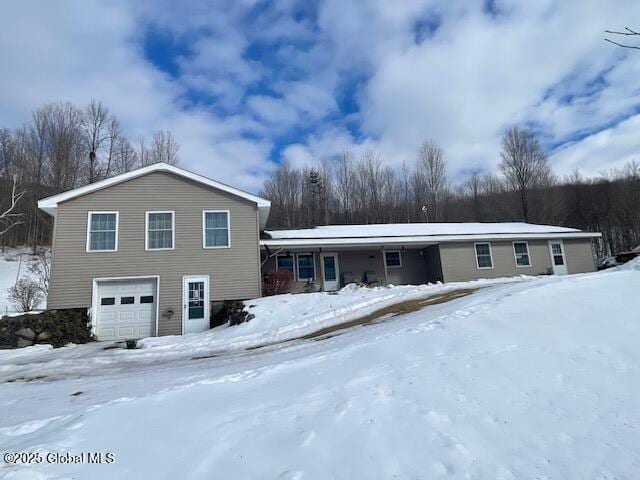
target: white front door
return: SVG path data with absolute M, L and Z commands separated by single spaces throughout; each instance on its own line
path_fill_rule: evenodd
M 568 273 L 566 263 L 566 259 L 562 240 L 549 240 L 549 247 L 553 272 L 556 275 L 564 275 Z
M 334 291 L 339 289 L 339 274 L 338 257 L 337 253 L 321 253 L 321 257 L 323 276 L 323 289 L 326 291 Z
M 209 293 L 209 276 L 185 276 L 183 279 L 183 334 L 202 332 L 210 328 L 209 315 L 210 310 Z

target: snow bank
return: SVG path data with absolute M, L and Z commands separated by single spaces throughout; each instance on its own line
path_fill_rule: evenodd
M 287 294 L 260 298 L 245 302 L 247 311 L 256 316 L 251 321 L 232 327 L 225 325 L 203 333 L 178 336 L 148 338 L 138 342 L 141 348 L 155 351 L 182 349 L 201 354 L 249 348 L 301 337 L 327 327 L 351 321 L 370 314 L 377 310 L 397 303 L 452 291 L 463 288 L 475 288 L 527 280 L 532 281 L 533 277 L 521 276 L 504 278 L 442 284 L 410 285 L 368 288 L 351 284 L 334 293 L 321 292 L 302 294 Z

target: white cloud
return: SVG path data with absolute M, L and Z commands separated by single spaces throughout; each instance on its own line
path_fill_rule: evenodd
M 95 96 L 111 107 L 133 138 L 165 127 L 175 132 L 185 167 L 255 191 L 271 168 L 270 155 L 277 144 L 284 158 L 299 166 L 327 159 L 348 147 L 358 154 L 368 148 L 377 149 L 388 164 L 411 163 L 421 142 L 431 137 L 444 147 L 454 177 L 473 167 L 492 169 L 498 164 L 501 133 L 513 123 L 532 122 L 548 145 L 574 142 L 553 152 L 552 162 L 560 175 L 579 165 L 589 175 L 620 164 L 633 156 L 636 118 L 614 125 L 635 112 L 640 96 L 637 84 L 640 54 L 620 50 L 602 41 L 604 29 L 624 27 L 628 18 L 640 18 L 640 3 L 624 0 L 615 7 L 599 0 L 517 2 L 506 0 L 496 3 L 501 12 L 495 17 L 482 12 L 482 2 L 421 0 L 403 2 L 339 0 L 322 0 L 315 13 L 309 3 L 289 0 L 266 6 L 253 0 L 214 2 L 196 0 L 187 2 L 108 3 L 87 1 L 63 8 L 49 1 L 6 4 L 2 14 L 10 19 L 0 31 L 0 105 L 0 126 L 16 126 L 29 119 L 30 111 L 46 102 L 67 100 L 83 105 Z M 187 48 L 174 60 L 180 69 L 176 76 L 164 73 L 145 58 L 141 43 L 148 27 L 162 30 Z M 350 98 L 349 114 L 339 113 L 346 94 Z M 415 31 L 429 24 L 434 31 Z M 305 136 L 297 138 L 291 132 L 303 131 Z M 203 94 L 203 102 L 191 101 Z M 280 145 L 284 137 L 290 145 Z
M 636 115 L 612 127 L 589 136 L 577 143 L 571 144 L 557 151 L 552 157 L 552 162 L 557 169 L 564 173 L 569 173 L 578 168 L 583 175 L 593 177 L 608 173 L 611 169 L 621 169 L 630 161 L 640 161 L 640 152 L 638 148 L 638 132 L 640 132 L 640 115 Z

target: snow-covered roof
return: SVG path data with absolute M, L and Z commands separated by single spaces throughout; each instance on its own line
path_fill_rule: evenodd
M 193 181 L 225 192 L 238 197 L 254 202 L 258 206 L 261 226 L 262 229 L 266 224 L 270 208 L 270 201 L 260 197 L 222 183 L 203 176 L 166 163 L 156 163 L 112 177 L 40 200 L 38 203 L 39 208 L 53 216 L 55 216 L 58 204 L 65 201 L 124 182 L 153 172 L 162 172 L 171 173 Z
M 465 240 L 541 238 L 585 238 L 600 237 L 599 233 L 585 232 L 571 228 L 523 223 L 409 223 L 403 224 L 341 225 L 321 226 L 303 229 L 279 230 L 269 230 L 264 233 L 269 237 L 262 240 L 262 245 L 271 246 L 352 245 L 430 243 Z

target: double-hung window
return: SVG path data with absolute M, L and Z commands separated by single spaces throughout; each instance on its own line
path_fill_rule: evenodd
M 294 258 L 292 254 L 278 254 L 276 257 L 276 270 L 286 270 L 291 271 L 294 275 Z
M 175 246 L 175 215 L 173 211 L 150 211 L 146 213 L 146 221 L 145 250 L 172 250 Z
M 400 250 L 390 250 L 384 252 L 385 258 L 385 264 L 387 268 L 398 268 L 402 267 L 401 254 Z
M 527 242 L 513 242 L 513 247 L 515 259 L 516 267 L 530 267 L 531 265 L 529 251 Z
M 230 245 L 230 215 L 228 210 L 212 210 L 210 211 L 203 211 L 203 248 L 228 248 Z
M 491 246 L 489 242 L 480 242 L 474 244 L 477 266 L 478 269 L 493 269 L 493 263 L 491 250 Z
M 118 236 L 118 222 L 119 216 L 118 212 L 89 212 L 88 217 L 87 239 L 86 250 L 93 252 L 112 252 L 117 250 Z
M 302 280 L 313 281 L 315 278 L 315 270 L 314 253 L 301 253 L 297 255 L 297 274 L 298 280 Z

